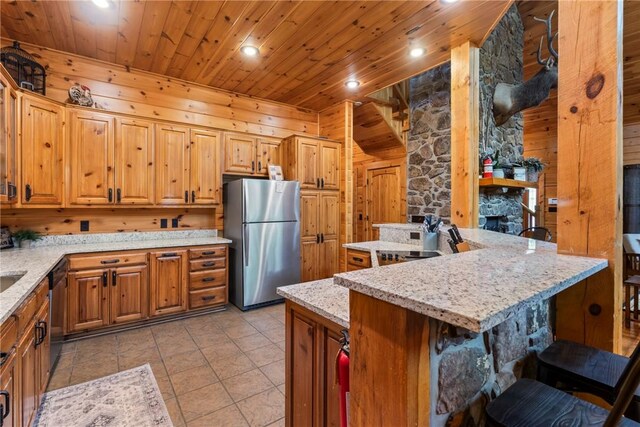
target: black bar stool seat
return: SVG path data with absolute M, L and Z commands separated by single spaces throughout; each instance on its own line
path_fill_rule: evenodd
M 617 397 L 615 387 L 629 362 L 629 358 L 573 342 L 563 341 L 556 341 L 538 355 L 538 380 L 552 387 L 557 387 L 560 382 L 567 391 L 577 391 L 589 393 L 600 397 L 612 405 Z M 640 387 L 637 387 L 625 415 L 634 420 L 640 422 Z
M 489 426 L 512 427 L 589 426 L 603 426 L 609 415 L 608 411 L 588 402 L 584 401 L 564 392 L 530 379 L 520 379 L 489 404 L 486 409 L 487 420 Z M 617 425 L 624 427 L 640 427 L 640 424 L 627 418 L 622 418 Z

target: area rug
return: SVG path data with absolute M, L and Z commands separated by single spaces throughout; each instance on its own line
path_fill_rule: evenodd
M 42 404 L 38 412 L 34 425 L 41 427 L 100 427 L 104 426 L 133 427 L 153 426 L 164 427 L 173 427 L 172 422 L 149 364 L 95 380 L 49 392 L 44 395 Z

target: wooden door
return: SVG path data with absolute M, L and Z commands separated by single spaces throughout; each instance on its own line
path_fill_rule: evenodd
M 150 307 L 150 316 L 169 314 L 185 311 L 187 308 L 187 250 L 155 252 L 151 253 Z
M 148 270 L 146 265 L 138 265 L 140 266 L 123 267 L 115 268 L 110 271 L 111 290 L 110 301 L 110 318 L 112 324 L 117 324 L 146 319 L 147 316 L 149 303 L 148 296 Z
M 63 151 L 64 135 L 63 131 L 64 115 L 64 108 L 58 104 L 27 94 L 22 94 L 22 128 L 21 149 L 22 203 L 26 205 L 61 205 L 63 201 Z
M 402 211 L 402 200 L 401 195 L 402 189 L 400 165 L 367 170 L 366 203 L 366 216 L 367 240 L 378 240 L 379 229 L 371 227 L 373 224 L 390 223 L 396 223 L 405 221 Z
M 115 203 L 122 204 L 151 205 L 154 201 L 154 135 L 152 123 L 144 120 L 117 118 L 116 123 L 115 156 Z
M 12 350 L 13 354 L 8 357 L 0 368 L 0 391 L 4 392 L 0 399 L 0 404 L 4 413 L 8 412 L 8 416 L 2 420 L 2 427 L 17 427 L 19 424 L 19 417 L 21 409 L 19 395 L 18 383 L 20 380 L 16 355 L 17 353 Z
M 77 332 L 107 326 L 109 323 L 109 306 L 108 302 L 109 292 L 108 286 L 109 278 L 109 269 L 94 269 L 96 270 L 78 271 L 73 271 L 68 274 L 68 297 L 67 312 L 68 330 L 71 332 Z
M 338 262 L 339 254 L 339 241 L 337 237 L 323 237 L 319 246 L 319 254 L 317 259 L 319 264 L 318 279 L 328 278 L 339 272 Z
M 156 125 L 156 143 L 155 147 L 156 155 L 155 181 L 156 203 L 163 205 L 178 205 L 187 204 L 189 199 L 189 128 L 167 125 Z
M 277 165 L 281 165 L 282 162 L 280 148 L 281 140 L 271 140 L 262 138 L 258 138 L 257 141 L 257 174 L 268 176 L 268 164 Z
M 329 190 L 338 190 L 340 186 L 340 146 L 338 143 L 330 142 L 321 142 L 320 147 L 320 156 L 319 163 L 321 182 L 321 188 Z
M 302 191 L 300 198 L 301 235 L 301 239 L 311 239 L 315 240 L 320 232 L 319 205 L 320 207 L 320 192 L 316 191 Z
M 314 140 L 299 138 L 298 141 L 297 173 L 301 188 L 319 188 L 320 176 L 319 164 L 318 142 Z
M 192 204 L 205 205 L 215 205 L 221 202 L 220 147 L 220 133 L 207 131 L 198 129 L 192 129 L 191 134 L 190 163 L 190 183 L 191 189 L 190 200 Z
M 69 192 L 69 204 L 112 204 L 114 200 L 114 123 L 113 115 L 83 111 L 73 111 L 70 115 L 71 135 L 68 148 Z
M 255 138 L 233 134 L 225 134 L 224 150 L 225 154 L 225 172 L 230 173 L 254 174 L 256 170 L 256 142 Z
M 290 334 L 289 355 L 291 365 L 287 371 L 288 375 L 286 387 L 290 402 L 287 416 L 291 426 L 314 426 L 314 407 L 316 403 L 315 383 L 314 379 L 317 373 L 317 323 L 312 320 L 294 311 L 291 314 Z
M 18 100 L 16 91 L 12 88 L 10 82 L 5 78 L 5 74 L 0 74 L 0 134 L 3 136 L 0 139 L 0 203 L 16 203 L 16 171 L 17 127 L 18 119 L 17 115 L 18 105 Z
M 51 339 L 50 334 L 50 317 L 49 315 L 50 303 L 48 296 L 42 305 L 35 319 L 36 323 L 36 372 L 38 388 L 38 395 L 37 402 L 40 402 L 41 395 L 45 392 L 50 376 L 50 358 L 51 348 L 50 343 Z
M 36 367 L 37 361 L 36 357 L 35 336 L 35 323 L 31 320 L 22 337 L 18 345 L 19 387 L 20 392 L 18 397 L 21 402 L 21 413 L 20 415 L 22 427 L 30 427 L 32 423 L 33 418 L 38 406 L 38 381 L 36 373 Z
M 318 249 L 319 245 L 314 238 L 310 240 L 303 240 L 301 243 L 301 281 L 304 282 L 315 280 L 317 280 L 319 276 L 319 261 L 318 259 L 319 253 Z

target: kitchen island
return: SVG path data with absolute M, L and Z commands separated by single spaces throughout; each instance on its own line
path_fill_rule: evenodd
M 531 354 L 549 344 L 552 339 L 549 304 L 550 297 L 607 267 L 607 260 L 558 255 L 554 244 L 476 229 L 461 229 L 462 235 L 474 250 L 464 253 L 341 274 L 316 284 L 317 293 L 311 283 L 280 288 L 281 294 L 288 299 L 287 319 L 299 306 L 327 320 L 327 311 L 348 323 L 351 337 L 350 381 L 351 385 L 350 418 L 352 425 L 444 425 L 448 422 L 462 422 L 470 417 L 479 418 L 485 403 L 510 385 L 516 377 L 529 375 L 532 368 Z M 288 372 L 296 363 L 295 339 L 287 323 Z M 302 407 L 290 405 L 287 418 L 295 419 Z M 393 233 L 409 232 L 413 226 L 402 224 Z M 341 303 L 326 304 L 328 294 L 341 299 Z M 348 303 L 345 294 L 333 287 L 341 287 L 349 291 Z M 440 249 L 447 239 L 442 235 Z M 329 402 L 334 398 L 329 395 L 324 398 Z M 287 392 L 287 401 L 293 396 Z M 335 353 L 322 359 L 335 357 Z

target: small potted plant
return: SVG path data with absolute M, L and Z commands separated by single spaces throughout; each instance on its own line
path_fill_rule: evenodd
M 496 157 L 494 161 L 493 168 L 493 177 L 496 178 L 505 178 L 505 171 L 503 166 L 500 162 L 500 160 Z
M 513 172 L 514 176 L 513 179 L 515 180 L 522 181 L 526 181 L 526 168 L 524 165 L 524 160 L 519 160 L 521 161 L 514 162 L 513 165 Z
M 34 241 L 41 239 L 41 234 L 33 230 L 26 229 L 22 230 L 19 230 L 12 234 L 12 237 L 19 242 L 19 248 L 31 248 Z
M 527 181 L 532 182 L 537 182 L 539 177 L 539 173 L 544 169 L 544 165 L 540 159 L 535 157 L 530 157 L 523 160 L 523 166 L 526 167 L 527 175 Z

